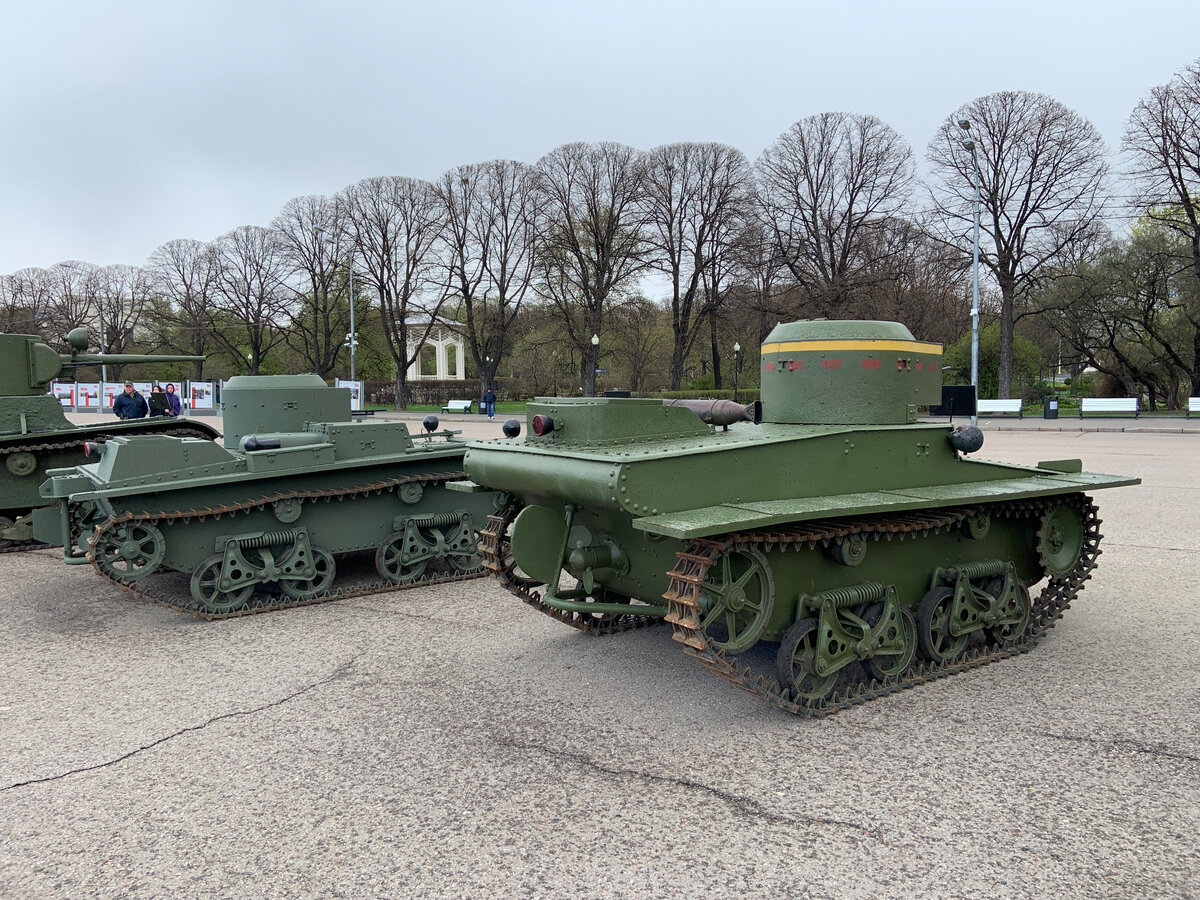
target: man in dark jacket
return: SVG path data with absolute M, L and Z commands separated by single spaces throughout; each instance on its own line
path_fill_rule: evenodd
M 119 419 L 139 419 L 147 416 L 148 406 L 143 396 L 136 390 L 131 382 L 125 382 L 124 392 L 116 398 L 112 409 Z

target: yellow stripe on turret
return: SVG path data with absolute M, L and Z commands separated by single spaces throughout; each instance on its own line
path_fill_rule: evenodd
M 761 353 L 843 351 L 905 351 L 942 356 L 943 348 L 940 344 L 911 341 L 883 340 L 815 340 L 777 343 L 766 343 L 761 346 Z

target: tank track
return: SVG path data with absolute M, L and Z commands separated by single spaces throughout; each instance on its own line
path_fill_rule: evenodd
M 542 584 L 519 575 L 516 571 L 516 564 L 508 550 L 507 531 L 522 506 L 518 503 L 512 503 L 499 512 L 489 517 L 487 527 L 480 531 L 480 548 L 484 557 L 484 567 L 498 578 L 502 586 L 533 608 L 565 624 L 590 634 L 605 635 L 661 624 L 662 618 L 632 613 L 615 616 L 592 616 L 559 610 L 543 602 L 541 593 L 535 589 Z
M 466 478 L 462 472 L 447 472 L 392 478 L 347 489 L 333 489 L 322 491 L 283 491 L 240 503 L 215 507 L 155 512 L 126 513 L 111 517 L 97 527 L 87 555 L 96 572 L 122 591 L 165 607 L 211 621 L 227 619 L 424 586 L 479 578 L 487 574 L 483 566 L 467 572 L 429 575 L 401 584 L 383 579 L 356 584 L 352 587 L 333 589 L 315 597 L 296 599 L 285 596 L 253 594 L 243 607 L 223 613 L 214 613 L 201 608 L 190 595 L 183 604 L 154 594 L 137 583 L 126 582 L 112 576 L 102 568 L 95 555 L 96 539 L 111 529 L 130 522 L 144 522 L 156 526 L 160 523 L 202 521 L 209 518 L 234 517 L 240 514 L 261 510 L 278 501 L 296 499 L 310 501 L 339 502 L 374 493 L 394 492 L 403 485 L 412 483 L 439 484 Z
M 65 441 L 48 442 L 10 446 L 0 450 L 0 457 L 5 457 L 13 453 L 26 452 L 73 450 L 82 450 L 85 443 L 92 441 L 104 441 L 110 439 L 115 435 L 101 433 Z M 204 430 L 192 427 L 186 423 L 182 423 L 177 427 L 161 432 L 146 432 L 150 434 L 164 434 L 175 437 L 194 437 L 212 439 L 212 435 Z M 0 553 L 20 552 L 47 547 L 42 543 L 31 539 L 26 541 L 0 540 Z
M 693 539 L 685 550 L 677 551 L 677 565 L 668 575 L 670 586 L 663 596 L 669 606 L 666 620 L 672 624 L 673 639 L 684 644 L 684 652 L 717 676 L 764 701 L 798 716 L 818 718 L 941 678 L 967 671 L 1032 650 L 1058 621 L 1090 576 L 1100 552 L 1100 520 L 1090 499 L 1081 494 L 1040 500 L 1001 502 L 979 507 L 814 521 L 793 529 L 786 526 Z M 857 533 L 874 541 L 913 539 L 955 527 L 982 510 L 996 516 L 1033 519 L 1065 501 L 1079 510 L 1083 521 L 1083 545 L 1079 561 L 1066 575 L 1052 577 L 1032 603 L 1030 620 L 1022 642 L 1004 647 L 988 644 L 973 647 L 951 662 L 936 664 L 918 659 L 901 676 L 852 682 L 822 701 L 804 701 L 779 684 L 774 674 L 758 671 L 712 644 L 701 628 L 700 592 L 710 566 L 727 552 L 750 548 L 788 550 L 811 549 Z M 488 530 L 481 532 L 486 567 L 499 577 L 504 586 L 527 603 L 561 621 L 587 632 L 609 633 L 625 628 L 605 629 L 570 620 L 570 615 L 542 604 L 534 584 L 516 574 L 504 537 L 516 511 L 511 508 L 490 518 Z M 625 627 L 632 629 L 658 620 L 632 622 Z M 630 615 L 630 619 L 642 620 L 650 617 Z

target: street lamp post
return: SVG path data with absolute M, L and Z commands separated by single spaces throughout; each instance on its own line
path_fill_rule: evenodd
M 961 141 L 962 146 L 970 153 L 973 165 L 974 211 L 972 282 L 972 303 L 971 314 L 972 328 L 971 351 L 971 382 L 975 389 L 977 401 L 979 390 L 978 365 L 979 361 L 979 258 L 980 236 L 981 178 L 975 143 L 969 136 Z M 970 121 L 964 118 L 957 122 L 964 133 L 969 133 Z M 973 411 L 971 418 L 972 425 L 977 425 L 977 414 Z
M 733 347 L 734 359 L 734 402 L 738 402 L 738 372 L 739 364 L 740 344 L 736 341 Z
M 597 380 L 596 376 L 598 369 L 598 354 L 599 338 L 597 333 L 593 333 L 590 341 L 592 349 L 591 358 L 592 377 L 591 396 L 595 396 L 595 391 Z
M 350 317 L 350 331 L 347 336 L 350 352 L 350 378 L 351 382 L 356 382 L 356 353 L 357 339 L 355 321 L 354 280 L 354 251 L 352 246 L 349 255 L 349 295 Z
M 355 322 L 354 284 L 354 267 L 355 257 L 353 244 L 351 244 L 348 260 L 349 284 L 349 306 L 350 330 L 346 337 L 345 342 L 350 351 L 350 378 L 352 382 L 356 381 L 356 352 L 357 340 Z M 336 243 L 332 236 L 325 228 L 318 226 L 314 230 L 323 235 L 325 245 L 336 248 Z M 317 334 L 314 330 L 314 340 Z

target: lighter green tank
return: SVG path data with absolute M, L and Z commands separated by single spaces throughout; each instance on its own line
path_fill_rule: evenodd
M 761 411 L 732 404 L 696 404 L 692 411 L 649 400 L 543 398 L 528 406 L 529 435 L 522 439 L 471 444 L 465 463 L 472 484 L 508 493 L 512 500 L 482 532 L 486 563 L 507 588 L 535 607 L 584 631 L 606 633 L 666 620 L 687 653 L 712 672 L 795 714 L 819 715 L 1028 649 L 1053 625 L 1090 575 L 1099 552 L 1099 518 L 1085 491 L 1138 483 L 1138 479 L 1085 473 L 1079 460 L 1048 461 L 1029 467 L 967 459 L 983 443 L 979 429 L 917 423 L 917 408 L 940 402 L 941 346 L 917 341 L 898 323 L 821 321 L 780 324 L 762 346 Z
M 184 435 L 211 440 L 219 436 L 213 428 L 197 422 L 164 417 L 82 426 L 73 425 L 66 417 L 57 398 L 48 393 L 50 382 L 64 372 L 84 366 L 157 362 L 195 361 L 205 357 L 128 354 L 85 353 L 88 341 L 86 328 L 78 328 L 66 335 L 73 352 L 61 355 L 36 335 L 0 334 L 0 452 L 4 465 L 0 467 L 0 550 L 27 549 L 39 546 L 32 538 L 30 511 L 46 504 L 37 490 L 49 469 L 85 462 L 83 445 L 119 435 L 152 434 Z
M 460 479 L 466 444 L 427 416 L 426 433 L 413 438 L 404 423 L 355 421 L 348 389 L 327 387 L 317 375 L 236 377 L 223 388 L 224 446 L 202 440 L 168 437 L 116 438 L 88 449 L 100 455 L 95 463 L 50 472 L 41 495 L 59 506 L 35 514 L 36 537 L 62 545 L 67 562 L 89 562 L 108 580 L 172 606 L 213 619 L 483 574 L 475 530 L 498 507 L 491 493 L 449 493 L 447 483 Z M 189 576 L 185 592 L 170 582 L 172 572 Z

